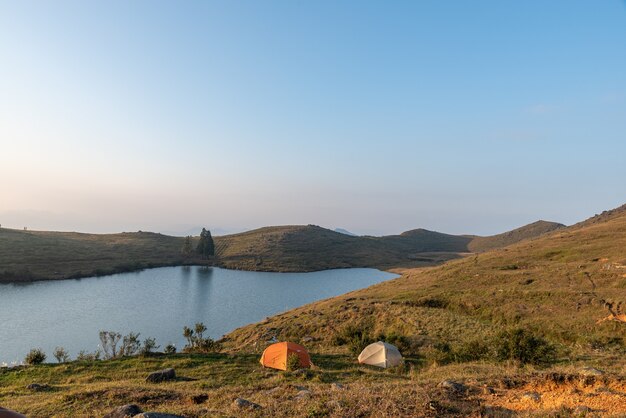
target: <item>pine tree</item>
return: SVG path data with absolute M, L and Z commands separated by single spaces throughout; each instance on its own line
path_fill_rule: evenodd
M 192 243 L 192 239 L 191 236 L 187 236 L 185 239 L 183 246 L 181 250 L 181 254 L 186 258 L 190 257 L 193 251 Z
M 214 256 L 215 250 L 214 243 L 210 231 L 203 228 L 200 235 L 200 239 L 196 248 L 196 252 L 206 258 L 210 256 Z

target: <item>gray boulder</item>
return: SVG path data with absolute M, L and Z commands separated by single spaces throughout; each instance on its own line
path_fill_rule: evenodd
M 529 400 L 535 402 L 539 402 L 541 398 L 541 396 L 536 392 L 527 392 L 523 394 L 522 394 L 521 398 L 527 400 Z
M 601 370 L 591 367 L 585 367 L 579 370 L 579 374 L 586 376 L 599 376 L 604 374 L 605 373 Z
M 121 406 L 116 408 L 104 416 L 104 418 L 122 418 L 133 417 L 143 412 L 141 408 L 134 404 L 129 404 Z
M 444 380 L 446 381 L 441 382 L 438 386 L 454 392 L 465 392 L 467 388 L 464 384 L 449 380 Z
M 147 382 L 156 383 L 173 380 L 176 378 L 175 370 L 172 368 L 156 371 L 149 374 L 146 379 Z
M 37 391 L 44 391 L 50 389 L 50 386 L 46 384 L 31 383 L 25 387 L 30 390 Z
M 310 399 L 312 395 L 312 392 L 309 390 L 304 389 L 306 390 L 300 390 L 296 395 L 294 398 L 294 400 L 299 401 Z
M 233 403 L 235 406 L 241 409 L 258 409 L 262 407 L 260 405 L 242 398 L 236 398 Z

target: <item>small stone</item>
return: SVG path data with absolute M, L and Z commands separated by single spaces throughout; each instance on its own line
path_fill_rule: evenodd
M 300 390 L 296 395 L 293 400 L 300 401 L 309 399 L 312 395 L 311 391 L 309 390 Z
M 486 386 L 485 385 L 482 389 L 483 394 L 494 394 L 495 392 L 495 391 L 492 387 Z
M 344 390 L 345 388 L 345 386 L 340 383 L 336 382 L 335 382 L 331 384 L 331 389 L 334 390 Z
M 599 376 L 604 374 L 604 371 L 591 367 L 585 367 L 579 370 L 579 374 L 587 376 Z
M 535 402 L 539 402 L 541 398 L 539 394 L 536 392 L 527 392 L 523 394 L 522 394 L 521 398 L 526 400 L 530 400 Z
M 579 405 L 581 406 L 577 406 L 573 411 L 574 414 L 578 414 L 578 415 L 592 412 L 594 411 L 590 408 L 584 405 Z
M 184 416 L 165 413 L 155 412 L 146 412 L 135 415 L 133 418 L 185 418 Z
M 37 391 L 44 391 L 50 389 L 50 386 L 46 384 L 31 383 L 25 387 L 30 390 Z
M 306 343 L 314 341 L 314 337 L 310 336 L 306 336 L 301 339 L 301 341 L 304 343 Z
M 133 417 L 143 412 L 141 408 L 134 404 L 128 404 L 126 405 L 120 406 L 114 409 L 110 412 L 103 417 L 105 418 L 120 418 Z
M 237 407 L 242 409 L 246 408 L 247 409 L 258 409 L 262 407 L 260 405 L 242 398 L 236 398 L 233 403 Z
M 156 383 L 173 380 L 176 378 L 175 370 L 172 368 L 167 368 L 169 369 L 160 370 L 149 374 L 146 379 L 147 382 Z
M 308 387 L 304 386 L 301 386 L 297 385 L 293 387 L 295 388 L 295 389 L 299 391 L 308 390 L 309 390 Z
M 341 409 L 344 405 L 344 403 L 342 401 L 338 400 L 331 400 L 327 402 L 326 401 L 326 406 L 330 409 Z
M 206 394 L 197 394 L 199 395 L 194 395 L 190 396 L 190 401 L 194 404 L 201 404 L 207 401 L 208 399 L 208 395 Z
M 439 384 L 439 388 L 440 387 L 456 392 L 463 392 L 467 389 L 466 386 L 460 383 L 453 381 L 449 380 L 445 380 Z

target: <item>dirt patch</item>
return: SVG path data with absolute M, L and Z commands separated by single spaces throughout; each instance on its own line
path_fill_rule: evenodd
M 590 408 L 592 412 L 607 414 L 626 414 L 626 384 L 621 378 L 557 374 L 553 373 L 542 377 L 535 378 L 526 384 L 509 389 L 501 389 L 492 393 L 485 393 L 478 395 L 484 405 L 493 408 L 501 408 L 521 412 L 546 412 L 560 410 L 566 410 L 573 412 L 576 408 L 585 407 Z

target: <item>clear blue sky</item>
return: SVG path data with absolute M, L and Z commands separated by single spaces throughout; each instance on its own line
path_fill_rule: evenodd
M 6 226 L 103 232 L 125 230 L 181 231 L 205 225 L 221 233 L 272 224 L 315 224 L 374 234 L 396 233 L 416 226 L 453 233 L 497 233 L 541 218 L 571 223 L 626 202 L 626 6 L 621 0 L 445 1 L 234 1 L 208 2 L 106 1 L 0 1 L 0 223 Z

